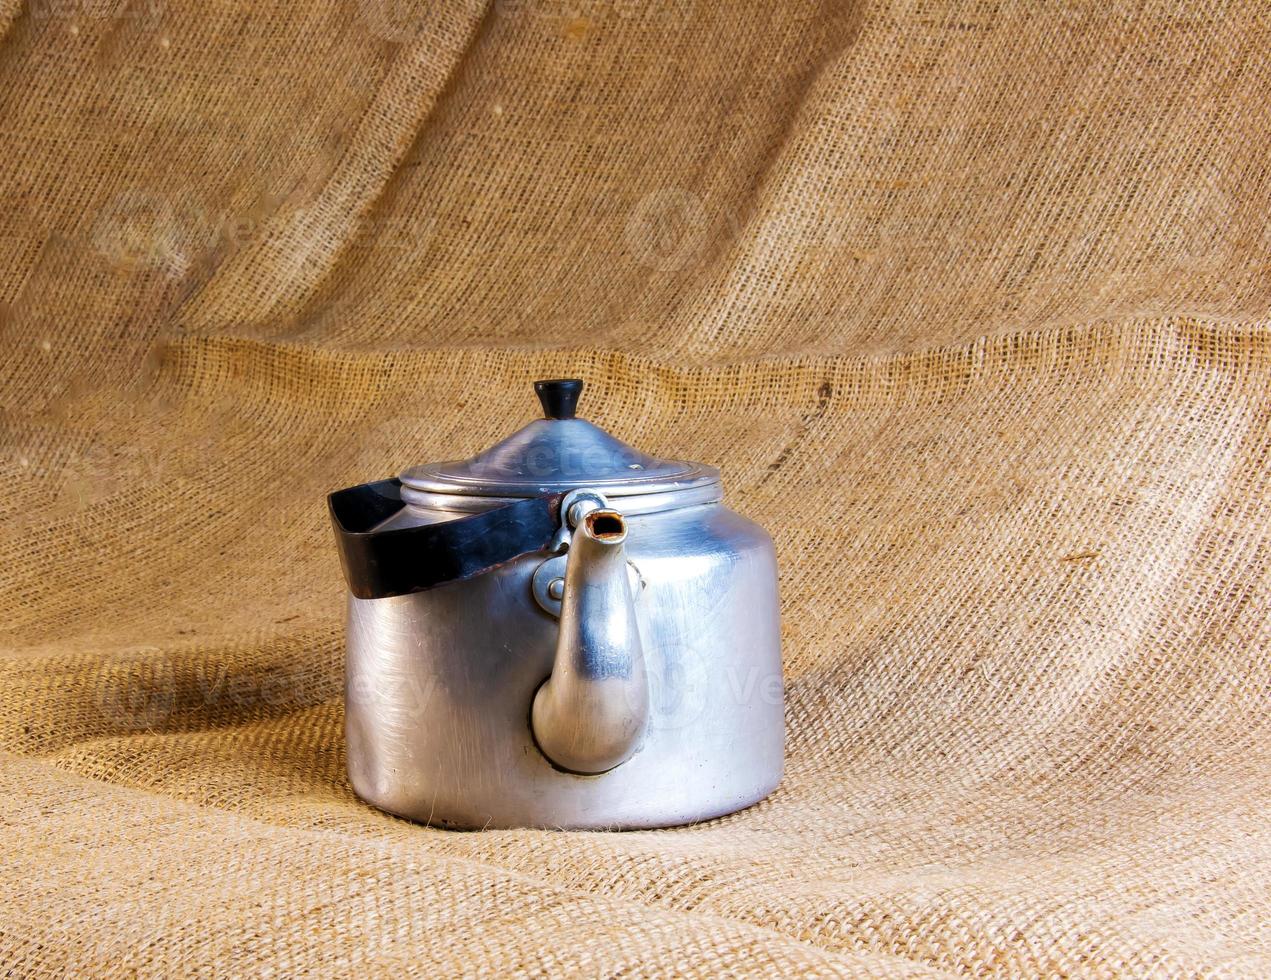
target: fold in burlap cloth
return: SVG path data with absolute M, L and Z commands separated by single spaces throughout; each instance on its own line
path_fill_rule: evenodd
M 625 0 L 364 0 L 352 4 L 171 0 L 0 0 L 0 389 L 4 418 L 0 973 L 84 973 L 689 975 L 807 973 L 1265 974 L 1271 970 L 1271 753 L 1268 740 L 1271 399 L 1271 21 L 1263 4 Z M 722 466 L 730 504 L 772 530 L 781 558 L 789 733 L 788 778 L 762 806 L 691 829 L 629 834 L 449 833 L 395 821 L 358 803 L 343 776 L 341 582 L 324 510 L 325 491 L 482 448 L 533 415 L 528 381 L 553 374 L 588 378 L 587 415 L 645 450 Z

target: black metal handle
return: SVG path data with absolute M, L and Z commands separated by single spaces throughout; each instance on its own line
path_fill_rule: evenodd
M 379 531 L 373 530 L 404 507 L 400 480 L 390 479 L 330 493 L 328 503 L 345 579 L 352 594 L 362 600 L 410 594 L 476 576 L 520 556 L 547 548 L 560 526 L 561 493 L 519 500 L 472 516 L 434 524 Z

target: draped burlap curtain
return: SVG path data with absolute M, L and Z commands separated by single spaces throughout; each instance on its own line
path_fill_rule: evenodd
M 358 0 L 0 0 L 0 600 L 0 751 L 0 963 L 16 975 L 357 975 L 1264 974 L 1271 970 L 1269 699 L 1271 20 L 1262 2 L 853 2 L 849 0 Z M 358 803 L 343 777 L 341 583 L 324 511 L 324 492 L 486 446 L 531 415 L 529 380 L 584 376 L 592 419 L 651 452 L 719 465 L 731 505 L 771 529 L 780 553 L 789 737 L 788 777 L 770 801 L 733 817 L 678 831 L 624 834 L 448 833 L 397 822 Z

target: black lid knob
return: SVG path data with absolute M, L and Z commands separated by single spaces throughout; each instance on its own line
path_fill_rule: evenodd
M 575 417 L 577 406 L 584 384 L 580 379 L 537 380 L 534 386 L 546 417 L 550 419 L 571 419 Z

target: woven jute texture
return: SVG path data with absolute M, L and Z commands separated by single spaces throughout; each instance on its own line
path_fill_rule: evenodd
M 0 676 L 0 972 L 9 975 L 1263 975 L 1271 970 L 1271 18 L 1265 2 L 922 0 L 0 0 Z M 325 492 L 482 448 L 533 417 L 532 379 L 585 377 L 584 414 L 648 452 L 721 466 L 730 505 L 772 531 L 780 557 L 789 752 L 785 783 L 761 806 L 695 827 L 640 833 L 447 832 L 398 821 L 360 804 L 345 781 L 342 724 L 342 584 L 325 512 Z

